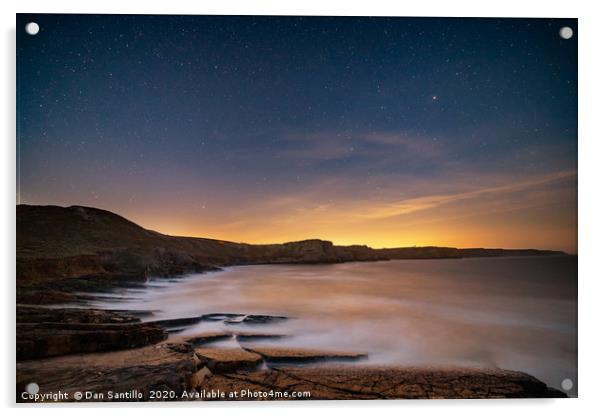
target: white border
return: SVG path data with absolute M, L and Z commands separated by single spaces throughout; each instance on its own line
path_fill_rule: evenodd
M 163 404 L 99 405 L 49 406 L 37 410 L 47 413 L 102 415 L 117 407 L 126 407 L 129 413 L 164 416 L 169 407 L 183 414 L 226 412 L 240 412 L 246 415 L 282 414 L 329 413 L 343 411 L 352 415 L 363 415 L 367 412 L 394 414 L 417 411 L 427 414 L 482 414 L 507 416 L 511 413 L 527 411 L 558 415 L 593 413 L 601 407 L 597 400 L 602 392 L 601 346 L 600 324 L 597 319 L 602 316 L 600 258 L 598 252 L 602 235 L 601 218 L 602 213 L 601 194 L 602 135 L 595 124 L 601 110 L 598 100 L 602 95 L 600 76 L 602 72 L 599 43 L 602 38 L 602 14 L 594 1 L 555 1 L 538 2 L 522 0 L 508 0 L 495 2 L 467 0 L 423 0 L 414 2 L 334 0 L 236 0 L 199 1 L 171 0 L 131 0 L 77 1 L 73 0 L 33 1 L 22 0 L 11 4 L 1 1 L 2 41 L 1 65 L 3 98 L 0 102 L 3 131 L 0 194 L 2 198 L 2 260 L 3 272 L 0 277 L 3 283 L 2 345 L 2 372 L 0 393 L 3 406 L 10 407 L 9 414 L 19 411 L 14 405 L 14 330 L 15 202 L 15 13 L 122 13 L 145 14 L 238 14 L 416 16 L 533 17 L 579 17 L 579 276 L 579 398 L 563 400 L 393 401 L 366 402 L 350 401 L 333 402 L 205 403 L 191 405 L 187 403 Z M 21 413 L 34 410 L 20 408 Z

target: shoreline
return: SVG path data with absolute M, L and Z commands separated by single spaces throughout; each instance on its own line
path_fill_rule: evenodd
M 513 256 L 459 257 L 390 259 L 354 260 L 335 262 L 272 262 L 235 264 L 211 267 L 204 270 L 192 271 L 183 271 L 177 274 L 167 275 L 156 274 L 152 275 L 93 275 L 65 278 L 56 281 L 28 286 L 17 286 L 17 300 L 19 304 L 36 305 L 80 305 L 85 306 L 89 301 L 93 301 L 96 295 L 109 294 L 116 290 L 131 288 L 142 288 L 150 279 L 164 280 L 185 278 L 192 275 L 221 272 L 229 268 L 235 268 L 253 266 L 315 266 L 362 263 L 396 262 L 438 260 L 436 261 L 483 260 L 541 258 L 541 255 L 517 255 Z M 543 256 L 547 258 L 578 258 L 578 254 L 554 254 Z

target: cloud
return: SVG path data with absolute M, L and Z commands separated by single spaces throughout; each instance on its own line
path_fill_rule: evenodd
M 570 170 L 548 174 L 519 182 L 514 182 L 506 185 L 486 187 L 475 190 L 463 192 L 438 195 L 432 195 L 391 202 L 356 214 L 358 218 L 367 219 L 380 219 L 402 215 L 434 208 L 442 205 L 464 200 L 476 198 L 489 194 L 515 192 L 538 186 L 547 184 L 558 180 L 576 177 L 576 171 Z
M 464 178 L 450 177 L 445 181 L 439 180 L 430 187 L 428 181 L 421 182 L 419 186 L 411 188 L 409 182 L 406 186 L 403 178 L 389 179 L 392 185 L 381 193 L 374 193 L 373 190 L 357 183 L 355 179 L 335 179 L 331 178 L 303 187 L 299 187 L 287 194 L 280 194 L 245 206 L 244 213 L 245 221 L 240 221 L 241 213 L 231 212 L 232 220 L 223 224 L 225 228 L 242 228 L 258 221 L 280 229 L 291 227 L 297 229 L 323 227 L 346 224 L 352 226 L 356 224 L 389 219 L 424 212 L 431 219 L 445 218 L 450 215 L 455 216 L 469 212 L 516 209 L 547 203 L 553 197 L 549 195 L 541 200 L 538 195 L 551 193 L 558 196 L 558 189 L 548 187 L 560 181 L 577 177 L 575 170 L 567 170 L 540 175 L 517 181 L 516 178 L 508 175 L 488 178 L 490 185 L 471 189 L 445 193 L 425 194 L 425 190 L 432 189 L 435 185 L 443 189 L 450 189 L 465 186 Z M 462 211 L 447 209 L 443 212 L 432 214 L 426 212 L 470 200 L 470 205 Z M 399 199 L 394 196 L 404 189 L 417 196 Z M 529 190 L 528 195 L 514 196 L 515 193 Z
M 289 133 L 285 135 L 285 142 L 289 145 L 284 149 L 279 150 L 279 156 L 299 160 L 304 160 L 308 162 L 317 161 L 329 161 L 348 158 L 354 156 L 366 159 L 377 158 L 386 158 L 394 155 L 397 161 L 402 162 L 404 158 L 416 160 L 416 158 L 423 159 L 436 157 L 444 155 L 437 137 L 427 138 L 407 132 L 369 132 L 365 133 L 349 132 L 332 132 L 326 131 L 305 134 L 295 133 Z

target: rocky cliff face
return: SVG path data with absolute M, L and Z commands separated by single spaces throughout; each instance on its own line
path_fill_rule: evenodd
M 463 257 L 460 249 L 448 247 L 406 247 L 402 248 L 380 249 L 379 252 L 385 257 L 391 259 L 418 259 L 441 258 L 459 258 Z

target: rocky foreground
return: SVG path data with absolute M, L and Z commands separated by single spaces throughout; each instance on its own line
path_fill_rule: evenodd
M 17 310 L 20 321 L 17 325 L 17 402 L 29 402 L 35 399 L 49 401 L 55 398 L 62 401 L 247 400 L 287 400 L 480 398 L 567 397 L 562 393 L 548 387 L 540 381 L 524 373 L 499 369 L 381 367 L 366 365 L 367 354 L 361 352 L 316 350 L 277 346 L 277 341 L 287 335 L 262 331 L 265 323 L 288 319 L 281 316 L 218 313 L 186 318 L 142 323 L 136 315 L 141 313 L 69 308 L 21 307 Z M 216 319 L 228 324 L 232 331 L 206 332 L 184 336 L 176 334 L 167 339 L 168 331 Z M 39 385 L 38 397 L 31 395 L 30 382 Z M 227 347 L 219 343 L 228 339 Z

